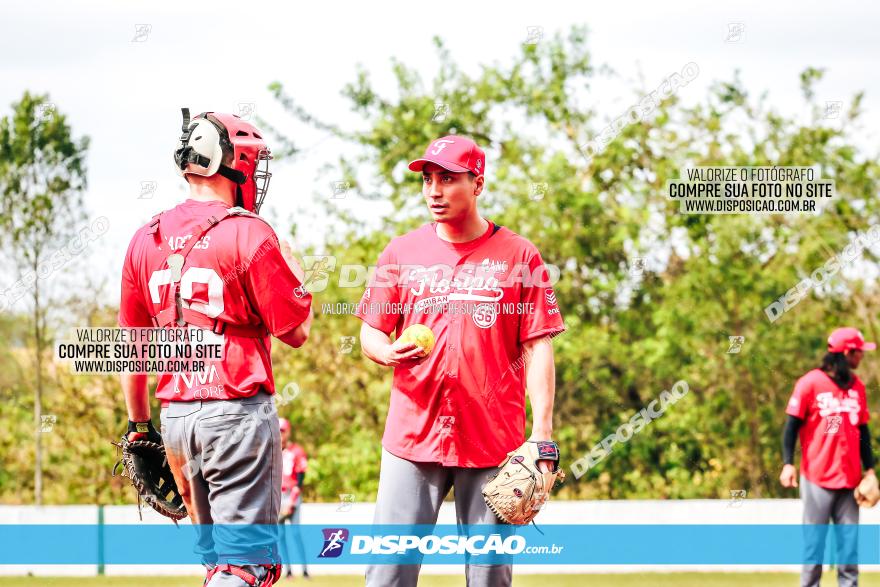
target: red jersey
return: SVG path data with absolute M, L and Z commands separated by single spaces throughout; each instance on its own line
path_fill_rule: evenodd
M 786 413 L 805 421 L 799 431 L 802 452 L 801 469 L 804 476 L 813 483 L 828 489 L 855 488 L 861 479 L 860 434 L 858 427 L 868 422 L 869 416 L 864 383 L 854 374 L 854 382 L 848 390 L 841 389 L 822 369 L 813 369 L 798 380 L 787 406 Z
M 307 457 L 303 448 L 298 443 L 290 443 L 282 450 L 282 492 L 288 492 L 298 485 L 297 474 L 306 472 L 307 468 Z
M 435 222 L 392 240 L 379 257 L 378 266 L 355 314 L 364 322 L 390 335 L 418 322 L 430 328 L 435 336 L 436 346 L 426 362 L 411 368 L 395 368 L 383 445 L 391 454 L 413 461 L 474 468 L 495 466 L 525 440 L 526 417 L 523 342 L 564 331 L 564 325 L 546 268 L 535 245 L 508 229 L 491 224 L 484 235 L 468 243 L 450 243 L 438 237 Z
M 301 324 L 309 314 L 311 299 L 282 257 L 278 239 L 273 229 L 260 219 L 246 216 L 234 216 L 216 224 L 203 236 L 186 257 L 180 283 L 183 306 L 212 318 L 235 324 L 265 326 L 268 332 L 265 336 L 248 337 L 231 334 L 218 335 L 205 330 L 205 341 L 223 343 L 223 360 L 208 361 L 202 373 L 159 373 L 156 396 L 164 402 L 227 399 L 252 396 L 261 390 L 275 393 L 270 354 L 271 340 L 269 333 L 277 337 L 284 335 Z M 226 206 L 223 202 L 188 200 L 162 214 L 159 229 L 161 249 L 145 225 L 136 232 L 129 245 L 122 269 L 121 301 L 118 322 L 121 327 L 153 327 L 152 317 L 162 309 L 174 304 L 165 261 L 171 252 L 181 250 L 199 224 L 213 214 L 222 215 Z

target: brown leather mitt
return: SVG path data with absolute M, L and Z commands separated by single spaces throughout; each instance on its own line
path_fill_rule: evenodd
M 484 499 L 488 506 L 502 522 L 517 525 L 526 525 L 534 519 L 556 484 L 564 479 L 564 473 L 559 467 L 559 448 L 553 441 L 527 441 L 516 450 L 508 454 L 506 460 L 500 464 L 501 470 L 481 489 Z M 553 471 L 545 473 L 541 472 L 536 463 L 540 460 L 549 460 L 553 462 Z
M 138 494 L 138 506 L 140 511 L 141 501 L 151 506 L 154 510 L 176 522 L 187 516 L 187 512 L 166 458 L 165 449 L 161 441 L 139 440 L 129 441 L 127 434 L 122 436 L 121 443 L 112 443 L 121 449 L 121 458 L 113 470 L 113 475 L 121 466 L 124 475 L 128 477 Z

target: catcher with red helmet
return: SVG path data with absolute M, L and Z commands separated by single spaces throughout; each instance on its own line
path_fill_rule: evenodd
M 312 319 L 311 296 L 303 288 L 304 276 L 287 243 L 281 243 L 270 225 L 258 213 L 268 190 L 270 152 L 258 128 L 234 115 L 207 111 L 190 120 L 188 109 L 183 109 L 183 131 L 173 157 L 177 171 L 188 181 L 190 198 L 174 208 L 158 214 L 132 237 L 123 266 L 119 324 L 123 327 L 183 327 L 202 330 L 205 342 L 222 345 L 222 359 L 208 361 L 206 369 L 198 373 L 159 373 L 155 396 L 161 401 L 161 436 L 151 427 L 146 374 L 123 374 L 122 383 L 131 424 L 124 440 L 149 440 L 162 446 L 186 511 L 200 530 L 197 550 L 208 570 L 205 585 L 271 586 L 280 576 L 276 525 L 281 504 L 281 441 L 273 396 L 275 388 L 270 355 L 271 334 L 292 347 L 300 347 L 307 340 Z M 246 539 L 229 528 L 246 528 Z

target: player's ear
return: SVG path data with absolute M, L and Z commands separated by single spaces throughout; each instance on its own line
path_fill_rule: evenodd
M 481 176 L 476 176 L 472 178 L 472 182 L 474 189 L 474 195 L 479 196 L 483 190 L 484 184 L 484 175 L 479 175 Z

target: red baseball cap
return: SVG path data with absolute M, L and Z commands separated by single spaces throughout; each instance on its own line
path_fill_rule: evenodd
M 873 342 L 865 342 L 863 335 L 858 329 L 850 327 L 837 328 L 832 332 L 828 339 L 828 352 L 844 352 L 851 349 L 860 350 L 875 350 L 877 345 Z
M 485 153 L 476 143 L 467 137 L 455 135 L 450 135 L 435 140 L 427 147 L 422 158 L 412 161 L 409 165 L 410 171 L 421 172 L 426 163 L 433 163 L 450 171 L 459 173 L 464 172 L 471 172 L 478 176 L 485 174 Z

